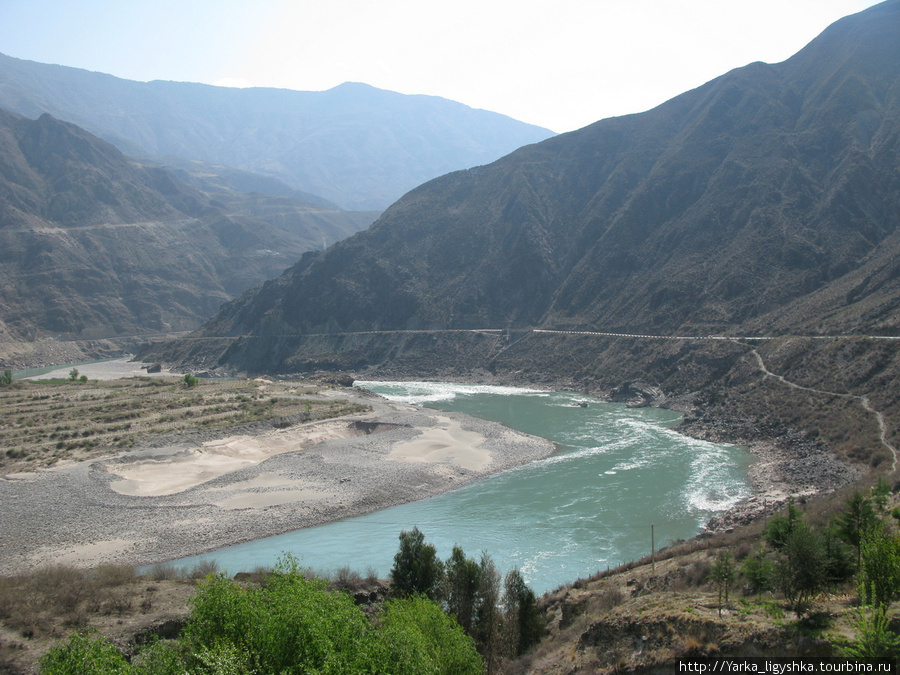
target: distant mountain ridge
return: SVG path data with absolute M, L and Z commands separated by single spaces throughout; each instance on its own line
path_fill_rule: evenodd
M 132 156 L 161 158 L 172 156 L 224 165 L 279 179 L 300 190 L 328 199 L 345 209 L 382 210 L 407 191 L 425 181 L 447 172 L 490 162 L 523 145 L 549 138 L 554 132 L 438 97 L 404 95 L 356 83 L 347 83 L 321 93 L 275 89 L 233 89 L 199 84 L 157 81 L 142 83 L 78 69 L 37 63 L 0 55 L 0 106 L 34 119 L 44 112 L 80 126 Z
M 367 226 L 377 214 L 349 212 L 261 194 L 249 195 L 222 187 L 189 185 L 162 168 L 139 164 L 77 126 L 44 115 L 35 121 L 0 109 L 0 328 L 5 338 L 31 339 L 49 334 L 71 339 L 94 339 L 191 329 L 215 311 L 221 303 L 283 270 L 304 251 L 333 242 Z
M 856 305 L 867 297 L 865 268 L 895 243 L 900 214 L 900 39 L 900 2 L 892 0 L 835 24 L 798 54 L 779 65 L 750 64 L 645 113 L 607 120 L 521 149 L 492 164 L 443 176 L 413 190 L 386 211 L 371 229 L 322 252 L 308 254 L 286 274 L 227 306 L 205 329 L 209 335 L 322 333 L 364 330 L 549 327 L 636 333 L 696 335 L 787 328 L 778 311 L 815 302 L 831 284 L 849 284 L 849 274 L 865 277 L 853 283 Z M 827 330 L 900 331 L 893 299 L 827 324 Z M 806 306 L 806 325 L 812 327 L 825 318 Z

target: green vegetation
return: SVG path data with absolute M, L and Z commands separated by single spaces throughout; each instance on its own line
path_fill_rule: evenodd
M 244 587 L 218 575 L 210 575 L 201 585 L 191 603 L 192 609 L 187 625 L 177 640 L 153 642 L 129 661 L 105 638 L 88 632 L 75 633 L 67 642 L 53 647 L 41 661 L 43 675 L 119 673 L 164 675 L 188 673 L 317 673 L 323 675 L 340 673 L 465 675 L 482 673 L 481 660 L 472 642 L 453 619 L 442 612 L 437 604 L 421 596 L 391 600 L 369 618 L 346 593 L 328 590 L 326 581 L 306 578 L 295 559 L 286 555 L 261 586 Z
M 443 565 L 437 557 L 436 550 L 433 545 L 425 543 L 423 533 L 415 526 L 412 531 L 403 531 L 400 535 L 400 544 L 390 576 L 394 593 L 402 597 L 420 593 L 435 601 L 441 596 L 444 573 Z
M 882 479 L 867 494 L 857 490 L 844 502 L 842 510 L 825 526 L 815 527 L 807 521 L 792 499 L 788 502 L 785 514 L 772 518 L 765 529 L 759 547 L 745 555 L 740 571 L 749 592 L 759 596 L 766 591 L 778 591 L 799 617 L 809 611 L 819 593 L 845 586 L 855 575 L 860 606 L 854 610 L 850 623 L 857 632 L 857 641 L 834 638 L 841 654 L 852 657 L 897 657 L 900 653 L 900 636 L 892 626 L 889 611 L 892 603 L 900 594 L 900 535 L 896 530 L 896 520 L 888 509 L 889 487 Z M 722 549 L 708 577 L 718 587 L 720 614 L 723 591 L 727 605 L 727 587 L 735 579 L 730 550 Z M 798 629 L 808 630 L 808 624 L 798 622 Z M 814 613 L 807 620 L 817 625 Z M 770 599 L 766 606 L 774 606 Z
M 184 375 L 183 381 L 186 387 L 191 388 L 195 387 L 198 383 L 200 379 L 189 373 Z
M 534 594 L 516 569 L 508 573 L 503 584 L 490 557 L 483 552 L 479 561 L 468 558 L 458 546 L 445 564 L 441 562 L 418 528 L 401 534 L 392 577 L 408 581 L 402 588 L 394 586 L 387 600 L 360 608 L 354 602 L 353 587 L 367 582 L 347 570 L 340 570 L 332 583 L 310 575 L 292 555 L 283 555 L 273 571 L 260 572 L 250 584 L 231 581 L 213 567 L 193 570 L 191 577 L 207 572 L 190 601 L 190 616 L 176 639 L 150 641 L 126 657 L 109 639 L 92 628 L 84 616 L 93 613 L 123 615 L 134 611 L 133 601 L 141 597 L 141 612 L 149 610 L 156 596 L 147 585 L 151 579 L 174 579 L 174 570 L 163 565 L 138 578 L 131 568 L 104 568 L 92 574 L 66 568 L 52 568 L 42 574 L 7 580 L 0 588 L 0 602 L 10 601 L 5 623 L 26 635 L 23 624 L 9 624 L 14 617 L 57 615 L 64 625 L 79 627 L 68 639 L 51 647 L 39 663 L 42 675 L 121 673 L 130 675 L 306 673 L 474 675 L 496 672 L 506 660 L 518 657 L 538 641 L 544 627 Z M 33 623 L 27 634 L 52 633 L 52 627 L 38 628 Z M 105 594 L 109 603 L 103 611 L 92 599 Z M 35 601 L 45 596 L 47 605 Z
M 729 598 L 729 589 L 736 579 L 736 569 L 733 557 L 730 551 L 726 549 L 720 552 L 719 556 L 715 564 L 711 567 L 710 577 L 717 587 L 718 594 L 719 616 L 722 612 L 723 594 L 724 596 L 724 602 L 727 606 Z
M 425 542 L 423 533 L 415 527 L 410 531 L 401 531 L 399 548 L 391 571 L 392 593 L 399 597 L 426 597 L 441 604 L 448 614 L 454 617 L 465 633 L 472 637 L 485 662 L 487 672 L 494 672 L 503 659 L 518 657 L 538 641 L 543 628 L 543 623 L 534 592 L 527 586 L 518 570 L 512 570 L 506 576 L 501 590 L 501 577 L 489 555 L 483 552 L 479 561 L 467 557 L 459 546 L 454 546 L 450 558 L 443 563 L 437 558 L 434 546 Z
M 12 384 L 13 380 L 12 371 L 6 368 L 1 375 L 0 373 L 0 386 L 7 386 Z

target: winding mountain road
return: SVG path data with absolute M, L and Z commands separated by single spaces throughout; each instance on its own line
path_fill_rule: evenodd
M 787 380 L 784 376 L 774 373 L 768 369 L 758 351 L 754 349 L 750 352 L 756 359 L 759 369 L 765 376 L 774 378 L 786 386 L 796 389 L 824 395 L 857 400 L 867 412 L 875 416 L 879 429 L 881 443 L 890 451 L 893 458 L 891 468 L 892 473 L 896 471 L 898 462 L 898 450 L 888 442 L 886 425 L 883 414 L 872 407 L 867 395 L 859 395 L 827 391 L 801 385 Z

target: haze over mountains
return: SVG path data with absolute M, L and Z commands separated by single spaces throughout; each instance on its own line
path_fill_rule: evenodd
M 34 121 L 0 109 L 0 320 L 2 332 L 24 340 L 48 333 L 78 340 L 190 329 L 214 312 L 222 302 L 282 271 L 304 251 L 333 242 L 369 225 L 376 213 L 354 212 L 289 199 L 229 190 L 208 167 L 190 185 L 163 168 L 135 163 L 113 147 L 76 126 L 45 115 Z M 231 172 L 230 182 L 241 182 Z
M 198 84 L 158 81 L 143 83 L 73 68 L 37 63 L 0 55 L 0 107 L 34 119 L 44 112 L 80 126 L 134 157 L 178 157 L 227 166 L 279 179 L 294 188 L 326 199 L 348 210 L 383 210 L 407 191 L 425 181 L 447 172 L 490 162 L 523 145 L 548 138 L 553 132 L 496 114 L 437 97 L 404 95 L 350 82 L 323 92 L 306 92 L 276 89 L 234 89 Z
M 900 214 L 900 2 L 893 0 L 837 22 L 793 58 L 776 65 L 755 63 L 729 73 L 645 113 L 611 119 L 521 149 L 488 166 L 452 173 L 418 187 L 389 208 L 371 228 L 322 252 L 310 253 L 281 277 L 229 305 L 204 328 L 204 335 L 293 335 L 379 330 L 498 328 L 548 328 L 670 335 L 740 334 L 764 331 L 891 332 L 898 330 L 897 231 Z M 229 366 L 277 369 L 305 361 L 304 347 L 291 344 L 250 357 L 250 344 L 223 358 Z

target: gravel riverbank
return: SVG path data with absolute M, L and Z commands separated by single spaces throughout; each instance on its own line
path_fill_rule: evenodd
M 247 541 L 362 514 L 441 493 L 480 477 L 552 454 L 553 443 L 484 420 L 396 403 L 356 388 L 323 394 L 366 404 L 372 412 L 278 429 L 266 424 L 227 432 L 197 431 L 150 438 L 125 453 L 41 471 L 0 476 L 3 536 L 0 540 L 0 574 L 11 574 L 43 565 L 62 563 L 86 566 L 108 563 L 142 565 L 184 557 Z M 789 495 L 804 496 L 833 490 L 858 478 L 858 471 L 831 458 L 822 448 L 796 439 L 742 441 L 730 426 L 688 416 L 679 430 L 705 440 L 737 442 L 748 446 L 757 459 L 749 472 L 754 495 L 709 523 L 707 530 L 720 531 L 743 524 L 781 507 Z M 141 374 L 140 365 L 121 359 L 78 367 L 93 380 Z
M 395 403 L 360 390 L 343 390 L 330 395 L 371 405 L 372 412 L 274 430 L 269 426 L 231 436 L 209 432 L 158 437 L 121 454 L 51 469 L 0 477 L 0 502 L 3 506 L 3 536 L 0 540 L 0 574 L 12 574 L 48 564 L 87 566 L 109 563 L 140 565 L 169 560 L 364 513 L 442 493 L 477 478 L 552 454 L 554 447 L 549 441 L 510 430 L 497 423 Z

